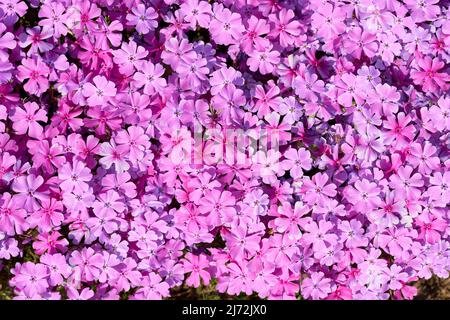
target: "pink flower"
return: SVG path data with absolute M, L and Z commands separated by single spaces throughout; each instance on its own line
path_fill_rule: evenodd
M 257 110 L 258 117 L 262 117 L 268 114 L 271 110 L 277 110 L 279 104 L 281 103 L 282 99 L 279 95 L 280 91 L 279 87 L 272 81 L 269 81 L 268 85 L 268 89 L 266 92 L 261 85 L 256 86 L 255 91 L 254 97 L 255 97 L 257 101 L 254 105 L 253 109 Z
M 31 46 L 28 52 L 29 55 L 35 54 L 39 52 L 42 53 L 48 52 L 50 50 L 54 47 L 51 43 L 44 41 L 52 37 L 52 32 L 47 29 L 45 31 L 38 27 L 34 27 L 26 29 L 26 34 L 21 35 L 22 41 L 19 43 L 20 47 L 25 48 L 31 45 Z
M 211 6 L 208 2 L 204 1 L 194 0 L 187 0 L 181 4 L 180 9 L 181 13 L 184 17 L 184 20 L 189 23 L 191 28 L 195 30 L 196 24 L 203 28 L 207 28 L 209 25 L 211 17 Z
M 346 52 L 352 54 L 355 58 L 360 59 L 363 52 L 369 58 L 374 57 L 378 50 L 378 46 L 377 39 L 375 35 L 363 30 L 358 27 L 352 29 L 348 32 L 347 37 L 343 44 Z
M 322 299 L 328 296 L 332 292 L 330 284 L 331 280 L 325 277 L 323 272 L 313 272 L 309 278 L 303 280 L 301 286 L 301 290 L 304 297 L 308 298 L 310 297 L 315 300 Z
M 297 150 L 293 148 L 289 148 L 284 154 L 285 160 L 283 160 L 281 164 L 284 170 L 291 172 L 291 176 L 296 177 L 301 177 L 303 174 L 303 170 L 307 171 L 311 169 L 312 160 L 310 152 L 304 148 L 300 148 Z
M 344 32 L 345 30 L 345 23 L 343 22 L 345 18 L 345 12 L 341 8 L 337 7 L 333 7 L 333 4 L 327 3 L 319 6 L 316 12 L 315 11 L 311 17 L 312 21 L 312 26 L 318 29 L 318 35 L 319 35 L 327 39 L 331 38 Z
M 368 103 L 377 107 L 381 109 L 386 116 L 390 116 L 398 111 L 398 102 L 400 99 L 400 94 L 395 87 L 390 86 L 387 84 L 377 84 L 373 93 L 370 93 L 367 99 Z
M 199 208 L 200 213 L 205 214 L 207 219 L 207 223 L 212 227 L 218 226 L 219 225 L 230 220 L 236 212 L 235 206 L 235 199 L 229 191 L 223 191 L 223 192 L 214 189 L 207 193 L 204 198 L 199 201 Z
M 63 283 L 64 279 L 68 278 L 71 273 L 71 267 L 67 264 L 66 259 L 63 255 L 59 253 L 53 254 L 46 253 L 40 257 L 40 262 L 47 266 L 49 273 L 49 277 L 48 281 L 50 285 L 59 285 Z
M 64 36 L 66 35 L 68 30 L 66 24 L 68 15 L 65 11 L 65 6 L 61 3 L 53 2 L 43 4 L 38 14 L 40 18 L 45 18 L 40 20 L 39 25 L 43 26 L 43 30 L 47 30 L 52 33 L 55 38 L 58 38 L 63 35 Z
M 17 68 L 18 72 L 17 79 L 22 82 L 28 79 L 27 83 L 24 85 L 24 89 L 29 93 L 39 96 L 46 91 L 49 87 L 49 83 L 48 78 L 50 71 L 48 67 L 39 56 L 33 58 L 27 59 L 23 59 L 21 65 Z
M 91 299 L 94 295 L 94 291 L 88 288 L 85 288 L 79 291 L 76 289 L 72 287 L 69 287 L 67 290 L 67 296 L 69 300 L 87 300 Z
M 126 160 L 126 156 L 128 152 L 129 148 L 127 145 L 117 145 L 112 139 L 109 143 L 107 142 L 101 144 L 99 150 L 96 152 L 103 157 L 99 161 L 107 170 L 114 164 L 115 168 L 118 172 L 122 172 L 129 169 L 129 165 Z
M 324 248 L 328 245 L 333 245 L 337 243 L 338 237 L 336 234 L 332 233 L 333 226 L 332 222 L 321 220 L 318 223 L 311 221 L 302 228 L 306 231 L 304 232 L 301 241 L 307 245 L 313 245 L 313 250 L 318 251 Z
M 267 47 L 269 43 L 268 39 L 264 38 L 263 36 L 268 34 L 270 30 L 270 25 L 263 19 L 259 19 L 252 15 L 247 21 L 248 26 L 244 32 L 243 38 L 242 36 L 241 41 L 241 46 L 244 51 L 248 54 L 252 52 L 256 47 Z
M 427 141 L 423 144 L 415 143 L 411 144 L 411 148 L 409 154 L 408 159 L 410 163 L 414 168 L 418 168 L 419 173 L 424 174 L 429 174 L 440 167 L 440 159 L 436 156 L 437 148 Z
M 105 193 L 101 193 L 98 197 L 98 200 L 93 203 L 93 207 L 94 213 L 96 213 L 102 218 L 106 221 L 114 217 L 119 213 L 124 211 L 126 207 L 120 200 L 122 199 L 117 192 L 113 190 L 109 190 Z
M 418 234 L 414 231 L 409 231 L 405 228 L 390 228 L 386 230 L 386 231 L 379 235 L 378 240 L 381 248 L 382 248 L 390 254 L 395 257 L 399 257 L 407 250 L 411 247 L 412 243 L 412 237 Z
M 386 132 L 384 132 L 384 143 L 389 145 L 390 144 L 397 148 L 405 147 L 409 143 L 413 140 L 414 134 L 416 130 L 414 126 L 410 123 L 412 118 L 401 111 L 397 116 L 388 116 L 387 120 L 384 123 L 384 128 L 389 130 Z
M 429 110 L 432 121 L 432 125 L 435 129 L 439 131 L 450 130 L 450 98 L 440 97 L 436 104 L 432 106 Z
M 115 96 L 117 91 L 115 84 L 111 81 L 109 81 L 103 76 L 98 75 L 93 78 L 93 83 L 88 82 L 84 85 L 82 93 L 87 99 L 87 103 L 92 106 L 102 105 L 106 105 L 110 98 Z
M 336 290 L 331 293 L 325 300 L 351 300 L 352 298 L 352 290 L 349 288 L 341 286 L 339 286 Z
M 446 203 L 450 194 L 450 172 L 447 171 L 443 173 L 439 172 L 434 173 L 430 178 L 430 185 L 427 192 L 432 200 L 436 200 L 444 204 Z
M 333 183 L 328 184 L 329 178 L 326 173 L 316 173 L 312 179 L 304 179 L 303 182 L 302 190 L 305 194 L 304 199 L 309 203 L 313 203 L 317 201 L 326 201 L 329 197 L 333 197 L 337 194 L 336 187 Z
M 380 37 L 379 52 L 382 58 L 387 64 L 391 64 L 394 60 L 395 56 L 399 56 L 401 52 L 402 46 L 397 41 L 397 37 L 391 33 L 386 33 L 388 34 L 382 34 Z
M 358 79 L 355 75 L 348 73 L 344 73 L 341 77 L 336 84 L 339 89 L 339 93 L 338 102 L 347 108 L 353 106 L 353 98 L 357 104 L 361 104 L 364 100 L 363 92 L 359 88 L 360 82 L 359 84 Z
M 64 215 L 62 214 L 63 206 L 61 202 L 51 198 L 49 199 L 45 199 L 41 201 L 41 207 L 37 210 L 32 213 L 29 220 L 33 222 L 33 226 L 37 226 L 39 230 L 42 230 L 47 232 L 51 230 L 52 228 L 60 226 L 64 220 Z
M 0 49 L 11 49 L 11 50 L 15 48 L 17 43 L 16 42 L 14 39 L 16 37 L 10 32 L 5 32 L 7 28 L 6 27 L 4 24 L 1 24 L 0 27 L 0 35 L 1 33 L 0 42 Z
M 127 43 L 123 42 L 120 49 L 113 51 L 114 58 L 113 59 L 114 62 L 119 65 L 119 70 L 122 74 L 127 75 L 133 75 L 134 71 L 141 67 L 141 65 L 144 61 L 143 59 L 149 54 L 142 46 L 138 46 L 135 41 L 131 41 Z
M 207 81 L 207 75 L 209 74 L 209 70 L 207 66 L 207 60 L 201 57 L 201 55 L 197 55 L 197 57 L 194 62 L 189 63 L 181 60 L 177 67 L 176 71 L 179 72 L 182 77 L 182 82 L 189 86 L 194 90 L 198 89 L 203 81 Z
M 296 93 L 300 98 L 308 100 L 314 102 L 318 101 L 317 94 L 324 93 L 324 83 L 322 80 L 318 80 L 318 76 L 315 74 L 311 74 L 307 72 L 302 76 L 298 76 L 294 79 L 293 84 L 294 89 Z
M 156 20 L 158 16 L 153 7 L 146 8 L 144 4 L 141 3 L 136 6 L 132 6 L 131 12 L 126 17 L 128 25 L 135 26 L 137 31 L 142 34 L 146 34 L 154 30 L 158 26 L 158 22 Z
M 187 253 L 183 262 L 184 273 L 190 273 L 189 277 L 186 279 L 186 283 L 196 288 L 200 286 L 200 279 L 203 280 L 203 285 L 209 285 L 211 278 L 210 274 L 207 270 L 209 267 L 209 261 L 206 255 L 202 254 L 198 255 L 198 256 L 191 253 Z
M 13 200 L 21 207 L 25 209 L 29 212 L 40 209 L 41 206 L 38 200 L 43 201 L 48 200 L 48 195 L 42 191 L 38 191 L 43 184 L 45 180 L 40 176 L 35 176 L 34 174 L 30 174 L 26 176 L 20 176 L 13 182 L 12 186 L 12 190 L 18 193 L 17 195 L 14 195 Z
M 144 93 L 151 95 L 163 89 L 167 84 L 165 79 L 161 77 L 164 73 L 164 68 L 159 64 L 154 65 L 154 64 L 148 61 L 149 62 L 144 62 L 141 66 L 140 70 L 134 74 L 133 78 L 137 87 L 144 87 Z
M 149 138 L 141 127 L 134 126 L 130 126 L 126 131 L 120 131 L 115 138 L 115 140 L 118 145 L 126 145 L 129 149 L 128 157 L 131 162 L 135 163 L 143 158 L 145 152 L 150 146 Z
M 100 273 L 101 268 L 103 264 L 103 256 L 95 251 L 91 247 L 87 248 L 83 248 L 81 251 L 73 251 L 69 259 L 69 264 L 71 265 L 78 271 L 82 281 L 92 281 L 97 279 Z
M 301 201 L 297 201 L 293 210 L 291 205 L 286 203 L 278 208 L 279 217 L 274 220 L 274 224 L 276 227 L 277 232 L 282 233 L 288 234 L 290 238 L 296 239 L 300 239 L 302 234 L 300 230 L 300 226 L 304 226 L 307 222 L 309 218 L 303 218 L 310 210 L 308 206 L 303 204 Z
M 424 184 L 422 177 L 420 173 L 413 173 L 413 168 L 409 166 L 402 166 L 398 169 L 397 174 L 391 176 L 389 186 L 394 189 L 399 196 L 406 197 L 410 196 L 412 194 L 416 194 L 420 192 L 418 188 L 423 186 Z
M 35 264 L 31 262 L 26 262 L 21 265 L 17 264 L 13 271 L 15 275 L 13 279 L 15 286 L 27 294 L 31 296 L 45 292 L 49 285 L 47 279 L 48 275 L 48 271 L 46 266 L 42 264 Z
M 238 85 L 242 82 L 241 73 L 232 68 L 233 67 L 225 68 L 226 67 L 219 69 L 211 74 L 210 83 L 211 87 L 211 94 L 216 95 L 225 89 L 231 88 L 233 90 Z
M 51 231 L 53 232 L 40 234 L 37 237 L 35 242 L 33 242 L 33 247 L 37 254 L 41 255 L 47 252 L 50 254 L 54 254 L 58 251 L 65 251 L 68 244 L 68 241 L 64 238 L 60 239 L 61 235 L 58 231 Z
M 444 232 L 448 225 L 445 220 L 434 216 L 428 213 L 424 213 L 416 218 L 415 224 L 420 228 L 419 239 L 424 239 L 428 243 L 433 244 L 437 242 L 441 239 L 441 233 Z
M 46 122 L 47 120 L 46 112 L 39 107 L 35 102 L 28 102 L 23 105 L 23 108 L 17 107 L 14 112 L 9 118 L 14 122 L 13 125 L 14 130 L 19 134 L 24 134 L 28 133 L 31 137 L 38 138 L 42 136 L 43 131 L 42 126 L 37 122 L 40 121 Z
M 427 0 L 421 1 L 409 0 L 405 0 L 406 6 L 412 10 L 411 16 L 415 22 L 420 22 L 428 20 L 434 20 L 437 15 L 441 12 L 440 7 L 436 4 L 440 1 L 436 0 Z
M 234 44 L 238 44 L 240 41 L 244 32 L 245 28 L 242 23 L 242 19 L 240 14 L 235 12 L 231 12 L 229 9 L 217 6 L 214 9 L 214 15 L 210 22 L 209 31 L 214 38 L 216 43 L 224 45 Z
M 225 230 L 222 234 L 225 241 L 226 241 L 230 251 L 230 253 L 234 259 L 244 259 L 253 256 L 260 248 L 260 243 L 261 237 L 257 234 L 252 234 L 245 228 L 247 227 L 238 226 L 229 231 Z
M 295 15 L 291 9 L 287 10 L 283 8 L 277 15 L 273 14 L 269 15 L 269 20 L 274 24 L 274 28 L 272 30 L 269 34 L 270 37 L 275 38 L 279 38 L 280 45 L 283 47 L 287 47 L 293 44 L 300 35 L 300 24 L 297 20 L 292 20 Z
M 348 186 L 345 191 L 346 197 L 349 202 L 353 204 L 353 208 L 361 212 L 368 212 L 373 209 L 377 207 L 380 203 L 380 199 L 379 197 L 380 191 L 376 183 L 372 183 L 365 179 L 355 182 L 354 186 Z
M 89 169 L 85 167 L 83 163 L 75 160 L 72 164 L 68 163 L 64 164 L 58 172 L 58 178 L 62 181 L 60 187 L 65 192 L 72 192 L 72 190 L 82 191 L 86 191 L 89 187 L 88 182 L 92 179 L 92 175 Z
M 8 25 L 12 25 L 18 21 L 18 18 L 24 16 L 27 11 L 28 7 L 26 3 L 24 1 L 16 0 L 1 0 L 0 2 L 0 6 L 5 14 L 5 23 Z
M 26 221 L 27 214 L 26 210 L 19 206 L 16 201 L 12 201 L 12 197 L 10 193 L 5 192 L 0 199 L 0 231 L 12 236 L 16 234 L 21 234 L 28 228 L 28 224 Z
M 252 167 L 254 172 L 255 172 L 261 177 L 263 182 L 268 184 L 273 183 L 277 180 L 276 176 L 280 176 L 284 174 L 284 170 L 283 170 L 279 160 L 281 156 L 280 152 L 271 149 L 266 152 L 258 151 L 253 155 L 252 159 L 253 163 Z
M 448 87 L 447 81 L 448 83 L 450 80 L 450 74 L 443 72 L 438 72 L 444 68 L 445 64 L 437 58 L 432 59 L 428 55 L 423 58 L 418 60 L 418 69 L 416 72 L 415 70 L 411 72 L 411 76 L 415 84 L 422 85 L 424 91 L 446 90 Z
M 161 54 L 161 58 L 163 62 L 170 65 L 172 69 L 176 70 L 181 60 L 182 61 L 188 64 L 193 62 L 197 59 L 197 55 L 193 48 L 192 44 L 191 44 L 185 39 L 181 39 L 180 41 L 176 38 L 170 38 L 165 44 L 165 49 Z M 182 6 L 186 4 L 185 2 Z
M 249 54 L 249 58 L 247 60 L 247 64 L 251 71 L 255 71 L 259 70 L 262 75 L 272 72 L 277 64 L 280 62 L 280 57 L 279 59 L 280 54 L 278 51 L 272 50 L 273 46 L 269 45 L 264 47 L 256 46 L 254 50 Z

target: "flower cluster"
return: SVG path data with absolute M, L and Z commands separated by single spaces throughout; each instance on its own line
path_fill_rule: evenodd
M 175 287 L 213 285 L 218 292 L 230 295 L 252 294 L 271 299 L 412 299 L 417 293 L 413 282 L 433 276 L 448 277 L 450 268 L 449 212 L 450 186 L 450 5 L 448 0 L 218 0 L 0 0 L 0 273 L 6 274 L 15 299 L 167 299 Z M 238 154 L 232 148 L 239 139 Z

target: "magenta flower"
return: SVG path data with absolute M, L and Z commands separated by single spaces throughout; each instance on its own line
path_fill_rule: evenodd
M 274 225 L 276 226 L 276 230 L 280 233 L 284 233 L 288 234 L 290 238 L 296 239 L 300 239 L 302 234 L 300 228 L 305 226 L 308 221 L 308 218 L 303 218 L 310 210 L 307 206 L 300 202 L 296 202 L 293 210 L 290 204 L 284 204 L 278 208 L 279 217 L 274 220 Z
M 423 90 L 430 90 L 432 91 L 441 89 L 445 91 L 448 87 L 447 82 L 450 82 L 450 75 L 445 72 L 439 72 L 443 68 L 445 64 L 437 58 L 432 59 L 426 55 L 425 57 L 417 62 L 418 66 L 417 71 L 412 71 L 411 76 L 413 79 L 415 84 L 423 86 Z
M 244 34 L 241 40 L 241 46 L 244 51 L 248 54 L 252 52 L 256 47 L 265 47 L 269 44 L 268 39 L 263 37 L 268 34 L 270 30 L 270 25 L 263 19 L 259 19 L 252 15 L 247 21 L 248 26 L 244 32 Z
M 69 242 L 64 238 L 60 239 L 61 235 L 58 231 L 52 231 L 54 232 L 41 234 L 37 237 L 37 241 L 33 242 L 33 247 L 37 254 L 41 254 L 46 253 L 53 254 L 58 251 L 62 252 L 66 251 L 67 246 Z M 41 261 L 42 263 L 42 258 Z M 65 263 L 65 258 L 64 261 Z
M 444 219 L 438 218 L 426 213 L 422 213 L 416 220 L 416 225 L 420 227 L 419 239 L 423 239 L 427 242 L 433 244 L 440 240 L 440 232 L 443 232 L 447 228 L 448 224 Z
M 411 299 L 421 291 L 414 284 L 422 279 L 448 278 L 450 252 L 448 202 L 450 195 L 450 139 L 450 29 L 448 1 L 428 0 L 382 1 L 208 1 L 204 0 L 98 1 L 46 1 L 0 0 L 0 247 L 0 286 L 5 299 L 78 299 L 82 300 L 157 299 L 171 298 L 179 286 L 196 289 L 206 285 L 220 294 L 258 297 L 264 299 Z
M 236 259 L 240 259 L 253 256 L 259 249 L 261 245 L 259 245 L 261 238 L 258 234 L 251 234 L 244 228 L 238 225 L 236 228 L 228 232 L 228 231 L 224 232 L 223 235 L 224 240 L 226 241 L 228 245 L 230 250 L 230 254 Z

